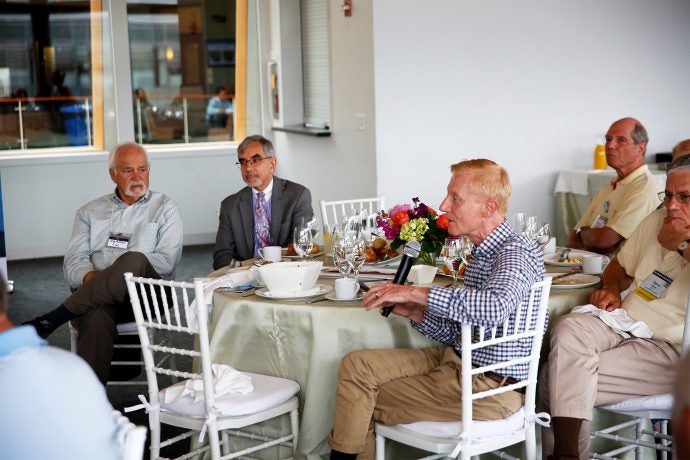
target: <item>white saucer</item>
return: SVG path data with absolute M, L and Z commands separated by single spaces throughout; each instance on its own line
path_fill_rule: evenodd
M 363 299 L 364 296 L 362 292 L 358 292 L 356 296 L 350 299 L 340 299 L 335 296 L 335 292 L 331 292 L 331 293 L 325 295 L 325 298 L 331 301 L 336 302 L 357 302 Z
M 297 291 L 291 294 L 283 293 L 276 294 L 272 293 L 266 288 L 259 289 L 254 293 L 258 296 L 264 298 L 278 300 L 296 300 L 307 299 L 325 294 L 331 291 L 332 287 L 328 285 L 318 284 L 314 288 L 304 291 Z

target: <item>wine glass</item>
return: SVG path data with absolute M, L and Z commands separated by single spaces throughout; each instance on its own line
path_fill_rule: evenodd
M 332 243 L 333 263 L 342 275 L 346 278 L 348 277 L 351 270 L 351 266 L 348 261 L 349 251 L 348 253 L 347 239 L 342 231 L 338 230 L 337 227 L 333 233 L 331 243 Z
M 304 222 L 303 218 L 300 223 L 295 226 L 293 233 L 293 243 L 295 250 L 300 257 L 302 261 L 306 260 L 307 255 L 311 254 L 313 247 L 313 235 L 309 224 Z
M 468 239 L 464 237 L 450 237 L 445 239 L 445 241 L 441 251 L 441 256 L 445 265 L 451 273 L 453 278 L 453 286 L 457 285 L 457 275 L 461 267 L 461 262 L 467 266 L 469 256 L 471 253 L 473 246 L 472 242 Z
M 350 235 L 348 239 L 347 237 L 349 252 L 347 260 L 349 264 L 354 272 L 355 278 L 355 283 L 358 283 L 359 272 L 366 258 L 366 253 L 367 241 L 364 233 L 360 233 L 357 235 Z

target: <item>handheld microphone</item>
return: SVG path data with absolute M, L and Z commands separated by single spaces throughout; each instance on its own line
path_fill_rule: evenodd
M 392 282 L 400 285 L 404 284 L 412 266 L 420 254 L 421 246 L 419 242 L 413 240 L 408 242 L 404 245 L 402 257 L 396 273 Z M 383 307 L 381 314 L 385 317 L 389 316 L 393 309 L 394 305 L 391 306 Z

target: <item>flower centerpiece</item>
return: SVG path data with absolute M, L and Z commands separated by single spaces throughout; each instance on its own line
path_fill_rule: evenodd
M 419 197 L 412 198 L 413 205 L 405 204 L 396 205 L 387 212 L 381 211 L 377 219 L 377 227 L 382 230 L 386 238 L 391 241 L 390 245 L 392 249 L 397 249 L 407 241 L 417 240 L 421 246 L 420 258 L 426 265 L 435 265 L 435 260 L 440 254 L 444 241 L 447 236 L 448 221 L 445 214 L 439 214 L 432 208 L 421 202 Z

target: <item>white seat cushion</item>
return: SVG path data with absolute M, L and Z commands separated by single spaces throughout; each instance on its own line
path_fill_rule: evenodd
M 600 408 L 613 411 L 637 411 L 646 410 L 669 411 L 672 409 L 673 403 L 673 398 L 671 393 L 657 395 L 643 396 L 630 399 L 614 404 L 603 406 Z
M 225 394 L 215 400 L 215 406 L 221 416 L 240 416 L 259 412 L 276 406 L 286 401 L 297 393 L 300 388 L 297 382 L 287 379 L 259 374 L 244 373 L 250 377 L 254 387 L 254 391 L 246 394 L 232 393 Z M 161 409 L 195 417 L 205 417 L 205 409 L 203 399 L 194 405 L 192 395 L 186 395 L 170 403 L 164 403 L 166 388 L 159 393 Z M 185 385 L 185 381 L 181 381 L 169 388 Z
M 508 417 L 503 419 L 488 421 L 473 421 L 472 426 L 472 435 L 474 439 L 491 438 L 510 435 L 523 427 L 525 417 L 523 407 L 520 410 Z M 447 438 L 458 437 L 461 433 L 463 424 L 459 421 L 448 422 L 426 421 L 405 424 L 398 425 L 420 434 L 429 436 Z

